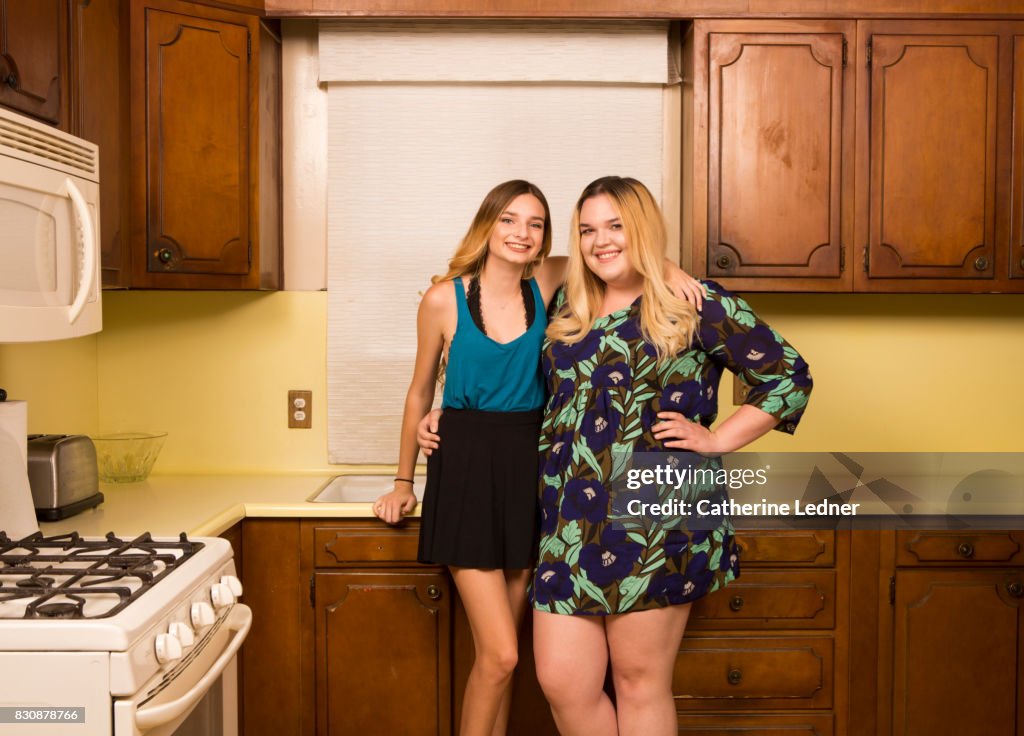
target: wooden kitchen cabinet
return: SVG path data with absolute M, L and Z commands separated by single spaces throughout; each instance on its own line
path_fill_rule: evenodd
M 254 626 L 242 651 L 241 672 L 244 734 L 422 733 L 450 735 L 457 730 L 462 691 L 472 660 L 472 636 L 453 584 L 443 568 L 415 564 L 419 523 L 415 519 L 396 529 L 370 519 L 246 519 L 241 532 L 245 601 L 254 610 Z M 734 728 L 758 736 L 785 734 L 826 734 L 830 736 L 874 736 L 873 724 L 858 726 L 850 705 L 853 680 L 859 680 L 875 699 L 877 633 L 873 630 L 854 632 L 850 623 L 877 621 L 877 599 L 862 593 L 852 597 L 851 550 L 859 543 L 860 580 L 878 581 L 877 538 L 849 531 L 788 529 L 740 531 L 741 576 L 734 584 L 695 603 L 673 676 L 680 734 L 718 734 Z M 535 678 L 528 624 L 523 634 L 509 734 L 554 736 L 557 732 Z M 872 657 L 856 660 L 860 671 L 851 670 L 851 638 L 863 638 Z M 400 691 L 402 708 L 380 707 L 391 702 Z
M 68 130 L 69 114 L 69 49 L 68 0 L 0 0 L 0 105 Z
M 72 53 L 75 93 L 72 106 L 72 133 L 99 145 L 100 160 L 100 239 L 102 283 L 106 288 L 131 286 L 130 261 L 129 199 L 130 149 L 128 55 L 129 5 L 119 0 L 72 0 Z
M 1022 165 L 1024 24 L 1018 21 L 874 20 L 848 21 L 696 20 L 683 47 L 693 77 L 692 220 L 694 271 L 722 281 L 727 287 L 755 291 L 976 292 L 1024 291 L 1024 235 Z
M 130 4 L 132 240 L 132 283 L 133 287 L 229 289 L 276 288 L 279 282 L 280 43 L 256 17 L 178 0 L 150 0 Z
M 899 531 L 885 537 L 890 568 L 888 606 L 881 609 L 879 699 L 889 713 L 878 732 L 884 736 L 912 736 L 923 733 L 968 733 L 979 736 L 1011 736 L 1024 734 L 1024 675 L 1019 664 L 1024 653 L 1024 567 L 1020 567 L 1024 537 L 1020 532 L 970 530 L 962 532 Z
M 852 234 L 853 68 L 848 63 L 848 46 L 856 35 L 853 21 L 782 22 L 778 21 L 696 21 L 687 42 L 694 67 L 695 113 L 694 269 L 737 288 L 820 290 L 848 290 L 853 284 L 844 249 Z
M 388 733 L 429 736 L 451 732 L 451 641 L 452 615 L 450 582 L 443 570 L 418 570 L 397 569 L 320 572 L 315 574 L 315 636 L 318 734 Z

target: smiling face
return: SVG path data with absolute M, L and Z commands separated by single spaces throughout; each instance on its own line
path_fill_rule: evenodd
M 519 195 L 510 202 L 499 215 L 489 240 L 489 256 L 504 261 L 524 267 L 536 259 L 542 247 L 545 231 L 545 210 L 539 199 L 530 193 Z
M 589 270 L 606 284 L 624 287 L 635 284 L 643 278 L 635 269 L 630 258 L 629 240 L 620 214 L 607 194 L 599 194 L 585 200 L 580 208 L 579 219 L 580 251 L 585 264 Z

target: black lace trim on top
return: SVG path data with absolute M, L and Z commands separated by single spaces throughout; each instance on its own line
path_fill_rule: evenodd
M 482 314 L 480 300 L 480 285 L 478 276 L 473 276 L 470 280 L 467 296 L 467 305 L 472 318 L 477 327 L 486 335 L 487 333 Z M 525 310 L 526 329 L 529 330 L 533 323 L 536 316 L 536 307 L 531 286 L 529 280 L 521 280 L 521 293 Z

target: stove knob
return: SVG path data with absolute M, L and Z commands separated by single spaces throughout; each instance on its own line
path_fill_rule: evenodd
M 185 648 L 194 645 L 195 638 L 193 630 L 185 622 L 172 622 L 169 627 L 168 633 L 178 639 Z
M 241 596 L 243 592 L 242 582 L 234 575 L 225 575 L 220 578 L 220 583 L 227 585 L 234 597 L 237 598 Z
M 226 584 L 220 583 L 216 583 L 212 585 L 210 593 L 211 599 L 214 609 L 219 610 L 233 604 L 235 600 L 231 590 Z
M 212 625 L 216 619 L 213 609 L 210 604 L 203 602 L 197 602 L 192 604 L 190 612 L 190 616 L 193 627 L 197 630 Z
M 161 664 L 166 664 L 182 658 L 183 651 L 181 643 L 178 638 L 170 634 L 158 634 L 155 643 L 155 652 L 157 660 Z

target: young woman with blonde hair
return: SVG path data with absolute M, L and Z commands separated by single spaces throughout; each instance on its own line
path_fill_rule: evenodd
M 678 733 L 671 677 L 692 601 L 727 584 L 739 573 L 731 525 L 727 518 L 635 518 L 624 512 L 617 480 L 628 463 L 652 462 L 649 453 L 684 450 L 694 453 L 682 462 L 715 464 L 710 458 L 738 449 L 774 428 L 791 433 L 801 417 L 812 384 L 806 363 L 780 336 L 758 319 L 745 301 L 709 281 L 701 315 L 667 288 L 658 265 L 664 254 L 666 234 L 661 212 L 649 191 L 635 179 L 607 177 L 592 182 L 583 192 L 574 210 L 566 288 L 547 330 L 542 362 L 550 394 L 541 431 L 541 540 L 531 593 L 534 609 L 534 647 L 538 676 L 561 733 L 567 736 L 665 736 Z M 731 370 L 752 386 L 746 404 L 715 428 L 718 383 L 723 369 Z M 684 488 L 687 500 L 724 497 L 724 488 Z M 610 663 L 616 699 L 614 706 L 602 687 Z
M 476 655 L 462 703 L 461 736 L 504 734 L 507 721 L 511 677 L 517 661 L 517 628 L 526 604 L 526 587 L 537 549 L 537 441 L 546 391 L 540 371 L 540 351 L 547 323 L 546 308 L 565 273 L 566 258 L 547 258 L 551 247 L 551 225 L 547 202 L 537 186 L 519 179 L 499 184 L 486 195 L 444 276 L 436 277 L 420 303 L 417 321 L 417 353 L 412 381 L 406 398 L 395 489 L 377 500 L 373 511 L 387 523 L 397 523 L 417 505 L 411 484 L 417 455 L 417 423 L 430 411 L 440 368 L 444 369 L 443 413 L 439 429 L 444 449 L 429 456 L 419 544 L 419 561 L 449 566 L 472 629 Z M 677 268 L 673 278 L 684 288 L 696 283 Z

